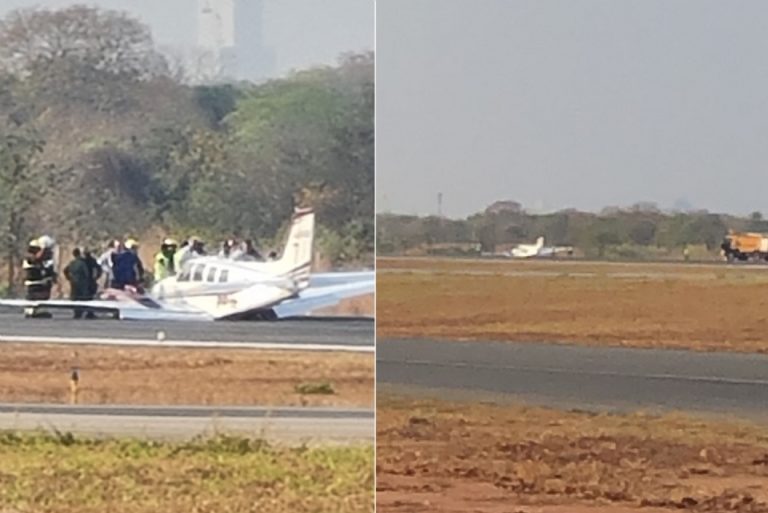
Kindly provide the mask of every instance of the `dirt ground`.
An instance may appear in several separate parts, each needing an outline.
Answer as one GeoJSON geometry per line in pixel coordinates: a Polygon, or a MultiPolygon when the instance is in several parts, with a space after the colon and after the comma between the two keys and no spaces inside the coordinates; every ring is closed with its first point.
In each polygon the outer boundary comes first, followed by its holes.
{"type": "Polygon", "coordinates": [[[665,512],[676,510],[703,512],[768,512],[768,429],[729,420],[705,420],[679,415],[662,416],[595,414],[511,405],[449,403],[379,394],[377,422],[377,512],[386,513],[476,512],[481,513],[537,512],[548,513],[596,513],[665,512]]]}
{"type": "Polygon", "coordinates": [[[224,349],[134,348],[90,346],[77,347],[55,345],[3,344],[3,357],[0,361],[0,402],[38,402],[61,403],[70,401],[70,374],[74,365],[80,368],[78,402],[82,404],[254,405],[371,407],[373,403],[374,357],[369,354],[270,352],[224,349]],[[301,389],[311,393],[297,393],[297,387],[301,389]]]}
{"type": "Polygon", "coordinates": [[[312,314],[319,316],[329,315],[340,316],[358,316],[373,317],[375,310],[374,294],[369,294],[358,297],[342,300],[339,304],[335,306],[317,310],[312,314]]]}
{"type": "Polygon", "coordinates": [[[429,336],[471,340],[547,341],[592,344],[764,352],[768,352],[768,270],[760,267],[669,264],[633,264],[412,259],[382,259],[377,262],[377,337],[429,336]]]}

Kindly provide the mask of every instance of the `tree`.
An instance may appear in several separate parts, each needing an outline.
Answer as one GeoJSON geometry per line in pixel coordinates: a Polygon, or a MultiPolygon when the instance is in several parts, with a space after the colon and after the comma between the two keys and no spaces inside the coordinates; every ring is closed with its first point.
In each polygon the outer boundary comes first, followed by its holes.
{"type": "Polygon", "coordinates": [[[0,21],[0,67],[23,77],[59,62],[66,61],[77,63],[81,67],[104,72],[113,75],[137,79],[145,79],[167,73],[167,67],[162,57],[155,51],[150,32],[146,26],[121,12],[105,10],[79,5],[57,10],[23,9],[13,11],[0,21]]]}
{"type": "Polygon", "coordinates": [[[656,233],[656,223],[647,219],[642,219],[632,224],[629,229],[629,237],[632,242],[638,245],[644,245],[642,246],[650,245],[654,240],[656,233]]]}
{"type": "Polygon", "coordinates": [[[763,217],[762,212],[756,211],[750,214],[747,224],[747,230],[753,232],[764,232],[768,231],[768,222],[763,217]]]}
{"type": "Polygon", "coordinates": [[[54,103],[61,108],[68,108],[74,105],[85,105],[102,112],[125,112],[136,107],[135,98],[131,93],[131,84],[167,76],[168,68],[164,58],[155,51],[149,29],[123,13],[82,6],[74,6],[59,10],[21,9],[12,12],[0,22],[0,69],[23,80],[35,96],[37,103],[54,103]]]}
{"type": "Polygon", "coordinates": [[[11,294],[15,288],[15,271],[25,239],[31,231],[31,225],[34,210],[30,207],[36,204],[43,189],[41,176],[38,166],[37,158],[43,149],[44,143],[32,134],[5,134],[0,141],[0,236],[7,268],[7,289],[11,294]]]}

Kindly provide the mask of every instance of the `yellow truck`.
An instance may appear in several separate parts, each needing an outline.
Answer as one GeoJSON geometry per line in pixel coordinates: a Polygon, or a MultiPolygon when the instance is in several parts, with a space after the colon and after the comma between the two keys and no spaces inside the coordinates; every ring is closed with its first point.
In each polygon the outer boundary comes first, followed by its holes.
{"type": "Polygon", "coordinates": [[[736,233],[730,232],[725,238],[721,246],[723,256],[730,262],[737,260],[743,261],[752,260],[756,261],[759,260],[768,261],[768,235],[759,233],[736,233]]]}

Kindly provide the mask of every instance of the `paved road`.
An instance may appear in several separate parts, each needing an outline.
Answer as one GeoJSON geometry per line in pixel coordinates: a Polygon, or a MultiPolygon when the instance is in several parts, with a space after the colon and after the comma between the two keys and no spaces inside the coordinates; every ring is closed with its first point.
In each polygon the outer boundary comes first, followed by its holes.
{"type": "Polygon", "coordinates": [[[380,340],[377,346],[377,382],[393,385],[429,388],[445,398],[455,397],[458,391],[513,395],[527,402],[588,409],[677,409],[718,413],[736,413],[754,418],[768,418],[768,356],[752,354],[698,353],[684,351],[583,347],[549,344],[530,344],[483,342],[460,342],[417,340],[380,340]]]}
{"type": "Polygon", "coordinates": [[[93,320],[75,321],[65,314],[58,315],[53,319],[24,319],[18,312],[0,311],[0,337],[67,337],[129,339],[156,339],[159,331],[164,332],[165,340],[219,341],[224,342],[254,342],[293,345],[298,344],[323,344],[373,347],[374,343],[374,324],[371,320],[335,319],[290,320],[271,322],[180,322],[93,320]]]}
{"type": "Polygon", "coordinates": [[[314,408],[256,408],[232,407],[92,406],[0,404],[0,429],[33,429],[54,430],[92,436],[134,436],[161,439],[184,439],[203,434],[226,433],[256,436],[278,443],[300,444],[305,443],[343,443],[372,442],[374,437],[374,413],[369,410],[345,410],[314,408]]]}

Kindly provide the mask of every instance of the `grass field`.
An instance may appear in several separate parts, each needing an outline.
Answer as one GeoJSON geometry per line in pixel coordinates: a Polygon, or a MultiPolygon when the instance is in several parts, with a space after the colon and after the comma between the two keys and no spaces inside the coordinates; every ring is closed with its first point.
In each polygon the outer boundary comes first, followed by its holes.
{"type": "Polygon", "coordinates": [[[377,334],[379,338],[425,336],[459,339],[569,342],[573,343],[764,352],[768,351],[768,269],[763,267],[671,264],[629,264],[611,263],[428,259],[380,259],[377,263],[377,334]]]}
{"type": "Polygon", "coordinates": [[[83,404],[134,404],[332,406],[372,407],[373,402],[374,357],[370,354],[278,352],[225,349],[125,348],[94,346],[81,347],[28,344],[3,344],[3,357],[0,361],[0,402],[70,402],[70,370],[77,365],[80,370],[79,402],[83,404]]]}
{"type": "Polygon", "coordinates": [[[378,401],[377,436],[377,512],[386,513],[474,512],[479,513],[523,512],[578,513],[659,512],[677,510],[717,512],[729,511],[759,513],[768,512],[768,431],[763,427],[723,420],[703,420],[677,415],[665,416],[594,414],[522,406],[452,403],[379,394],[378,401]]]}
{"type": "Polygon", "coordinates": [[[282,449],[272,448],[257,440],[221,438],[176,444],[128,440],[97,440],[77,439],[65,434],[56,436],[30,434],[0,433],[0,512],[113,513],[265,512],[308,513],[327,511],[346,513],[373,512],[373,451],[371,447],[351,447],[282,449]]]}

